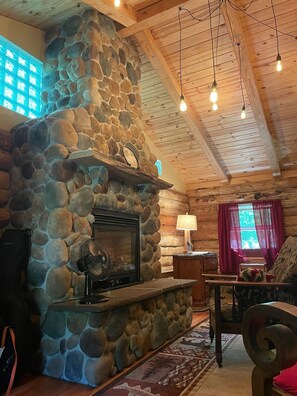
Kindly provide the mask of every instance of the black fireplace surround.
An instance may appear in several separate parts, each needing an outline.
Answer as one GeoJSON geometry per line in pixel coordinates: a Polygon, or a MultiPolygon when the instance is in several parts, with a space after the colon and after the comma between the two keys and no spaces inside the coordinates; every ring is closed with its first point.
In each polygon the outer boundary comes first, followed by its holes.
{"type": "Polygon", "coordinates": [[[112,266],[108,278],[102,281],[95,281],[93,284],[93,291],[109,290],[118,288],[133,284],[140,283],[140,220],[139,215],[130,213],[96,208],[92,211],[95,218],[93,226],[93,238],[99,241],[109,254],[112,266]]]}

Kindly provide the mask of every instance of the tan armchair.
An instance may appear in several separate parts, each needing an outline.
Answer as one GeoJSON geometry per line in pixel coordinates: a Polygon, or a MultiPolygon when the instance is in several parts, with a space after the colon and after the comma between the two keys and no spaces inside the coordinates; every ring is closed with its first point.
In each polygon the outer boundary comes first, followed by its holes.
{"type": "Polygon", "coordinates": [[[286,391],[296,386],[297,380],[292,384],[293,377],[297,378],[297,367],[293,365],[297,362],[297,307],[289,304],[278,302],[273,302],[253,306],[246,311],[243,320],[243,339],[246,350],[255,365],[252,375],[252,392],[253,396],[289,395],[286,391]],[[290,366],[290,384],[285,382],[287,376],[282,375],[284,380],[280,381],[278,376],[280,371],[289,368],[290,366]]]}
{"type": "Polygon", "coordinates": [[[269,274],[275,277],[273,282],[240,282],[236,280],[236,276],[229,276],[227,280],[225,275],[213,276],[206,275],[206,282],[209,286],[211,295],[209,312],[210,324],[210,337],[212,341],[215,337],[215,345],[216,359],[219,366],[222,367],[222,354],[221,337],[222,333],[237,334],[242,334],[242,317],[245,309],[256,304],[277,300],[283,301],[297,305],[297,284],[297,237],[288,237],[281,249],[277,258],[269,274]]]}

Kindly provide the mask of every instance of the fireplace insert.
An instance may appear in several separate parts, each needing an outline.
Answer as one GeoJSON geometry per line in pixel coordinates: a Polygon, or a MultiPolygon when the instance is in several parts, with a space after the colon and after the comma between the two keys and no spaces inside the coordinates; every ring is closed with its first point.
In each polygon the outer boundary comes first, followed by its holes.
{"type": "Polygon", "coordinates": [[[114,289],[138,283],[140,283],[140,220],[139,215],[125,212],[94,208],[93,213],[95,220],[93,230],[93,238],[99,242],[109,254],[111,265],[111,270],[107,279],[103,281],[93,282],[93,291],[114,289]]]}

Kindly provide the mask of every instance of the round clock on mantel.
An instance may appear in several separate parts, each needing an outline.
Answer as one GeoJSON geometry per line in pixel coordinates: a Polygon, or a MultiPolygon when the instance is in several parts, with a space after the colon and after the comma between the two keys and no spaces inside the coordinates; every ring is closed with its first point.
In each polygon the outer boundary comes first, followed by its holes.
{"type": "Polygon", "coordinates": [[[133,149],[127,146],[126,146],[124,147],[123,148],[123,154],[125,159],[127,163],[127,164],[136,169],[137,169],[139,164],[138,162],[138,158],[136,154],[133,150],[133,149]]]}

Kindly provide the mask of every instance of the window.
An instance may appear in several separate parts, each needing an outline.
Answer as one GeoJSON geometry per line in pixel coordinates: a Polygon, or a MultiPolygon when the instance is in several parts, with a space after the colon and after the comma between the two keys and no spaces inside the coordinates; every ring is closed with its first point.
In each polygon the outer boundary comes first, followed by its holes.
{"type": "Polygon", "coordinates": [[[42,75],[42,62],[30,55],[1,36],[0,37],[0,105],[30,118],[35,118],[41,116],[41,97],[42,75]]]}
{"type": "Polygon", "coordinates": [[[240,229],[241,237],[242,249],[260,249],[255,224],[253,208],[252,204],[238,204],[239,212],[239,217],[240,229]]]}
{"type": "Polygon", "coordinates": [[[161,176],[162,176],[162,164],[161,160],[158,159],[155,164],[158,170],[158,175],[161,176]]]}
{"type": "Polygon", "coordinates": [[[281,201],[276,199],[276,200],[255,201],[250,204],[244,204],[232,203],[219,205],[218,218],[218,228],[220,268],[222,273],[238,273],[239,265],[242,261],[242,257],[247,257],[248,250],[254,252],[260,249],[261,253],[266,263],[267,269],[271,268],[278,253],[284,241],[283,215],[281,201]],[[258,240],[259,248],[255,247],[258,240]]]}

